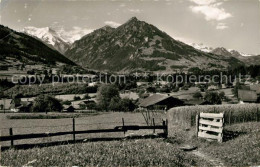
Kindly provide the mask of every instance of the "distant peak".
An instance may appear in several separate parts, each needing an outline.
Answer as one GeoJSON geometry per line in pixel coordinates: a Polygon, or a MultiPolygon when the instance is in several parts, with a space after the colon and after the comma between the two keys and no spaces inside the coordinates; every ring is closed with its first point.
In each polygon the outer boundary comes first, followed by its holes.
{"type": "Polygon", "coordinates": [[[114,28],[108,25],[106,25],[100,29],[103,29],[101,30],[109,31],[114,30],[114,28]]]}
{"type": "Polygon", "coordinates": [[[130,23],[128,22],[133,22],[140,21],[135,17],[130,18],[127,22],[130,23]]]}

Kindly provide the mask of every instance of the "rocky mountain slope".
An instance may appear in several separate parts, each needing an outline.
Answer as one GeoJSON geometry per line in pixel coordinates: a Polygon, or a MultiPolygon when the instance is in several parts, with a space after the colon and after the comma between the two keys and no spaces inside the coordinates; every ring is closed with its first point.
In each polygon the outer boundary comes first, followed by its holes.
{"type": "Polygon", "coordinates": [[[51,47],[54,48],[61,53],[65,53],[65,52],[69,47],[70,44],[60,36],[57,32],[52,29],[48,27],[43,28],[29,27],[25,27],[22,32],[23,32],[27,34],[37,38],[41,40],[46,44],[51,47]]]}
{"type": "Polygon", "coordinates": [[[171,72],[177,70],[186,70],[193,67],[199,67],[202,69],[224,69],[229,66],[243,64],[241,61],[234,57],[218,55],[210,53],[203,52],[188,45],[174,39],[154,26],[143,21],[138,20],[135,16],[124,24],[115,29],[107,26],[97,30],[83,37],[77,41],[66,51],[65,55],[69,58],[82,66],[98,70],[105,70],[117,72],[149,71],[171,72]]]}
{"type": "Polygon", "coordinates": [[[218,47],[220,48],[216,48],[211,51],[211,53],[222,56],[231,57],[233,57],[240,60],[240,61],[244,62],[245,65],[260,65],[260,56],[258,55],[254,55],[246,54],[239,52],[235,50],[228,50],[222,47],[218,47]]]}
{"type": "Polygon", "coordinates": [[[27,35],[23,33],[17,32],[7,27],[0,25],[0,55],[1,63],[5,61],[6,58],[11,58],[20,62],[27,64],[48,64],[63,63],[72,65],[76,64],[70,60],[57,51],[53,49],[52,49],[39,40],[27,35]]]}

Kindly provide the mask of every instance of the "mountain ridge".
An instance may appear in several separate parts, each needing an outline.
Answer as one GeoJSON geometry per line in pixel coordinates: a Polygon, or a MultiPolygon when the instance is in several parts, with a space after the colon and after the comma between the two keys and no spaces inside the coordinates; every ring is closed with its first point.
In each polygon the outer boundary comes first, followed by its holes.
{"type": "Polygon", "coordinates": [[[20,32],[17,32],[9,28],[2,25],[0,25],[0,53],[2,61],[6,60],[5,59],[5,58],[10,57],[18,61],[20,61],[24,63],[43,64],[54,64],[58,62],[61,63],[72,65],[76,65],[76,64],[64,56],[56,50],[52,49],[42,42],[42,41],[30,36],[20,32]]]}
{"type": "Polygon", "coordinates": [[[69,58],[74,60],[82,66],[98,70],[105,70],[118,72],[145,71],[152,71],[171,72],[177,69],[188,70],[188,68],[196,67],[218,69],[224,69],[229,66],[243,64],[241,61],[233,57],[220,56],[210,53],[206,53],[196,49],[180,41],[174,39],[170,36],[153,25],[139,20],[135,16],[119,27],[113,29],[105,30],[102,28],[96,30],[91,33],[86,35],[76,42],[66,51],[65,55],[69,58]]]}

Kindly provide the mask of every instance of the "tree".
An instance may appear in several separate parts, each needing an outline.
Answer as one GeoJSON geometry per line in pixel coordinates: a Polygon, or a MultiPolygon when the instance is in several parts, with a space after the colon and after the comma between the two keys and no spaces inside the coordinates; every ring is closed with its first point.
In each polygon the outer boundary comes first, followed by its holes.
{"type": "Polygon", "coordinates": [[[212,104],[221,104],[221,99],[218,93],[216,92],[207,92],[205,96],[205,100],[211,103],[212,104]]]}
{"type": "Polygon", "coordinates": [[[74,100],[77,101],[77,100],[81,100],[80,96],[74,96],[74,100]]]}
{"type": "Polygon", "coordinates": [[[114,85],[108,84],[103,84],[105,85],[101,85],[98,90],[97,97],[97,101],[100,108],[104,110],[108,111],[110,104],[110,103],[113,98],[115,102],[116,98],[120,98],[119,93],[119,92],[118,88],[114,85]]]}
{"type": "Polygon", "coordinates": [[[91,99],[91,97],[87,94],[85,94],[84,97],[84,99],[91,99]]]}
{"type": "Polygon", "coordinates": [[[60,112],[63,108],[59,100],[53,97],[46,95],[41,95],[39,96],[35,99],[32,107],[32,111],[35,112],[45,112],[47,114],[49,112],[54,112],[52,111],[60,112]]]}
{"type": "Polygon", "coordinates": [[[203,97],[201,93],[200,92],[196,92],[193,96],[193,98],[199,99],[203,97]]]}
{"type": "Polygon", "coordinates": [[[125,98],[121,100],[120,105],[122,109],[121,111],[134,111],[136,107],[136,106],[131,99],[125,98]]]}
{"type": "Polygon", "coordinates": [[[67,100],[65,101],[63,101],[62,104],[67,105],[71,105],[71,102],[67,100]]]}
{"type": "Polygon", "coordinates": [[[236,96],[234,97],[238,97],[238,90],[241,89],[242,89],[242,87],[240,83],[238,82],[237,81],[235,86],[232,90],[232,93],[236,96]]]}
{"type": "Polygon", "coordinates": [[[225,98],[225,91],[224,93],[223,91],[219,93],[220,98],[223,99],[225,98]]]}

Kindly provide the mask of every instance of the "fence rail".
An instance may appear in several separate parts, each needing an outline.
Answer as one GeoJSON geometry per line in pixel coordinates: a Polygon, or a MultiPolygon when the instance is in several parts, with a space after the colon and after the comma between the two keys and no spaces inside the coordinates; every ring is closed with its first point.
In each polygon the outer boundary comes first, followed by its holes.
{"type": "Polygon", "coordinates": [[[100,133],[111,133],[122,132],[124,133],[130,130],[134,131],[141,130],[149,130],[149,129],[153,130],[154,133],[156,129],[160,129],[163,130],[163,137],[167,137],[168,135],[168,125],[167,120],[162,122],[162,125],[157,125],[149,126],[129,125],[124,125],[124,119],[122,119],[123,126],[117,126],[111,129],[100,129],[86,130],[82,130],[76,131],[75,125],[75,120],[73,117],[72,131],[59,132],[49,133],[48,132],[44,133],[40,133],[22,134],[18,134],[14,135],[13,133],[13,129],[11,127],[9,130],[9,136],[0,136],[0,141],[11,141],[11,146],[14,146],[14,140],[22,140],[27,139],[40,138],[57,136],[68,135],[72,135],[73,141],[76,141],[76,134],[81,134],[100,133]]]}

